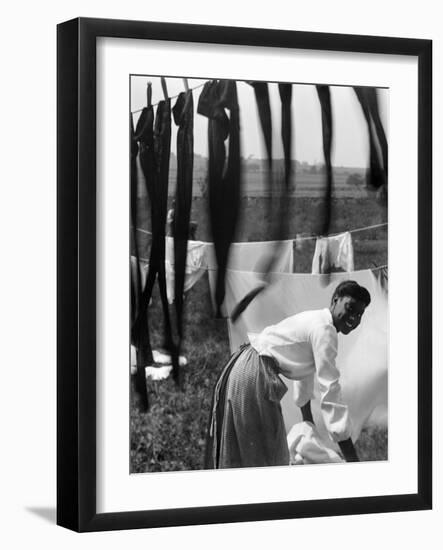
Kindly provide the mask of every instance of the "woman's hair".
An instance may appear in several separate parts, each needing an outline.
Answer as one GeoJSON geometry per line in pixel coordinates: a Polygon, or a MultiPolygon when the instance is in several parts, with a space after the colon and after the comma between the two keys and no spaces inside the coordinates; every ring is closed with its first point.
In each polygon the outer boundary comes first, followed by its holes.
{"type": "Polygon", "coordinates": [[[350,280],[346,280],[339,284],[336,288],[334,292],[332,298],[332,302],[337,298],[345,296],[349,296],[359,301],[364,303],[366,308],[370,304],[371,300],[370,294],[366,288],[360,285],[356,281],[350,280]]]}

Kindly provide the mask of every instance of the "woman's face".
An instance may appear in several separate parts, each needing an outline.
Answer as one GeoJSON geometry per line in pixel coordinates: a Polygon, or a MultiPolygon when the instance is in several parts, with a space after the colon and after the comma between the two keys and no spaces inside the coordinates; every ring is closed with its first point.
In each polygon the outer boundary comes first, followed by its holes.
{"type": "Polygon", "coordinates": [[[349,296],[342,296],[333,300],[330,310],[332,315],[333,323],[337,331],[347,335],[359,325],[366,306],[364,303],[349,296]]]}

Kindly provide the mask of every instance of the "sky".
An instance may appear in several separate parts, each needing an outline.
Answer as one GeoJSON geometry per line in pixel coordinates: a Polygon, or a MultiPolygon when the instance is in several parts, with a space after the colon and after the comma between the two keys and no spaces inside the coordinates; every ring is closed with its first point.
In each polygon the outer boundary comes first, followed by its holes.
{"type": "MultiPolygon", "coordinates": [[[[334,129],[333,139],[332,162],[334,166],[357,167],[368,167],[368,139],[366,123],[360,105],[351,87],[330,86],[334,129]]],[[[294,84],[292,101],[293,141],[292,159],[311,164],[323,163],[321,116],[320,105],[315,87],[311,84],[294,84]]],[[[265,158],[265,150],[259,122],[253,88],[247,83],[239,81],[237,87],[240,112],[241,142],[241,155],[246,158],[265,158]]],[[[152,105],[164,98],[159,76],[131,76],[131,112],[137,111],[146,106],[146,87],[149,80],[152,84],[152,105]]],[[[281,128],[280,101],[277,83],[269,83],[273,126],[273,158],[283,158],[280,132],[281,128]]],[[[207,118],[196,113],[198,98],[202,88],[194,90],[194,152],[207,157],[207,118]]],[[[378,89],[378,95],[381,117],[387,133],[389,89],[378,89]]],[[[169,98],[185,90],[183,79],[168,77],[166,80],[169,98]]],[[[171,148],[172,152],[176,153],[176,127],[173,122],[171,148]]],[[[202,86],[206,80],[188,79],[189,88],[202,86]]],[[[138,120],[139,113],[134,113],[134,123],[138,120]]],[[[173,98],[172,105],[176,102],[173,98]]]]}

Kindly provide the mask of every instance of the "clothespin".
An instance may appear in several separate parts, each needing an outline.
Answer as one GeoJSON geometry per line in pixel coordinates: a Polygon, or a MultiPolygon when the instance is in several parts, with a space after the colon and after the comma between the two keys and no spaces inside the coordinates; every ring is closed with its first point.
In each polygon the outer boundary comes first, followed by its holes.
{"type": "Polygon", "coordinates": [[[147,106],[150,107],[152,103],[152,84],[149,80],[147,83],[147,106]]]}
{"type": "Polygon", "coordinates": [[[190,91],[189,90],[188,79],[186,78],[181,79],[183,80],[184,87],[186,92],[190,91]]]}
{"type": "Polygon", "coordinates": [[[167,87],[166,80],[164,77],[161,77],[161,84],[165,101],[166,101],[169,99],[167,87]]]}

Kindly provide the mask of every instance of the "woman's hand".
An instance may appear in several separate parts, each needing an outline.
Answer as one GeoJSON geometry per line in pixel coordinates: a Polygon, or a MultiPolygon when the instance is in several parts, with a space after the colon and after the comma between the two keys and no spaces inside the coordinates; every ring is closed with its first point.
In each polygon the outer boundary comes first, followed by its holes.
{"type": "Polygon", "coordinates": [[[343,441],[338,442],[338,444],[346,461],[349,462],[358,462],[359,460],[358,456],[351,438],[348,439],[343,441]]]}

